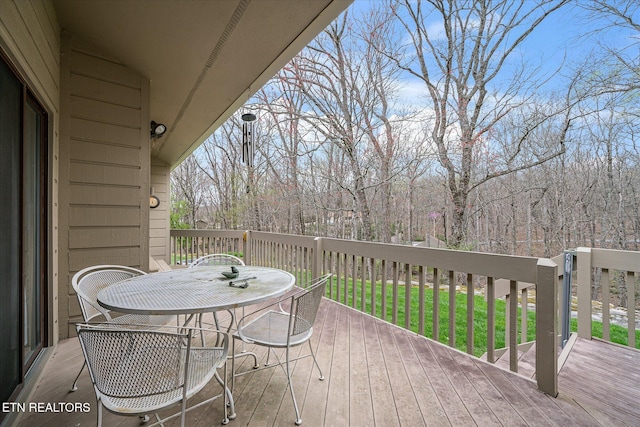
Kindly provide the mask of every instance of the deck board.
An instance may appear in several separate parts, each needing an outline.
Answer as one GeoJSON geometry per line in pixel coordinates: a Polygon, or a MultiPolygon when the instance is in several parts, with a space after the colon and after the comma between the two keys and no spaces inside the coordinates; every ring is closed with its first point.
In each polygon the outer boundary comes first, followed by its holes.
{"type": "Polygon", "coordinates": [[[327,319],[334,319],[338,308],[331,304],[322,304],[320,308],[314,329],[313,343],[317,358],[326,380],[319,381],[319,373],[315,367],[311,370],[309,378],[309,383],[306,387],[306,394],[304,403],[302,409],[306,419],[313,420],[321,425],[324,423],[327,407],[327,399],[329,387],[328,379],[330,371],[330,362],[333,356],[333,344],[334,340],[336,323],[327,319]]]}
{"type": "MultiPolygon", "coordinates": [[[[405,404],[413,398],[413,394],[394,395],[393,390],[393,380],[400,379],[390,371],[388,361],[400,360],[394,356],[389,357],[387,349],[393,348],[393,343],[388,341],[388,338],[381,334],[377,328],[364,328],[364,345],[363,347],[368,367],[367,372],[369,380],[371,399],[373,403],[373,417],[378,425],[398,425],[400,420],[404,415],[404,409],[397,407],[394,402],[401,401],[405,404]]],[[[417,426],[421,424],[412,424],[417,426]]]]}
{"type": "MultiPolygon", "coordinates": [[[[327,362],[329,367],[326,381],[329,385],[326,406],[325,426],[344,426],[350,424],[350,414],[349,395],[350,375],[349,362],[350,358],[349,347],[349,310],[342,310],[343,306],[334,303],[336,308],[334,316],[336,326],[333,330],[335,335],[333,341],[333,356],[330,361],[323,359],[320,362],[324,367],[327,362]]],[[[318,332],[314,328],[314,334],[318,332]]]]}
{"type": "Polygon", "coordinates": [[[377,368],[374,366],[369,366],[364,344],[364,319],[356,310],[350,310],[348,318],[349,330],[349,374],[350,382],[349,386],[350,422],[356,420],[362,425],[373,425],[374,421],[374,417],[373,402],[371,396],[371,388],[369,380],[369,370],[377,368]]]}
{"type": "Polygon", "coordinates": [[[503,396],[498,388],[491,382],[486,374],[476,365],[472,359],[463,354],[457,354],[453,353],[453,357],[460,369],[468,379],[470,387],[474,388],[500,424],[512,426],[522,426],[526,425],[525,420],[520,415],[503,396]]]}
{"type": "MultiPolygon", "coordinates": [[[[469,414],[457,393],[454,386],[450,381],[446,374],[446,366],[442,367],[434,352],[430,341],[424,339],[418,336],[414,336],[412,343],[415,349],[417,347],[423,370],[423,374],[428,380],[444,411],[446,417],[451,425],[470,425],[474,424],[473,417],[469,414]]],[[[412,379],[415,381],[420,377],[417,376],[412,379]]]]}
{"type": "MultiPolygon", "coordinates": [[[[493,425],[526,426],[579,425],[583,426],[640,425],[640,387],[636,387],[640,376],[640,352],[596,342],[578,340],[559,376],[560,395],[556,399],[540,392],[533,381],[332,301],[324,300],[319,311],[312,342],[325,377],[323,382],[309,357],[294,363],[294,386],[305,426],[346,426],[493,425]]],[[[82,361],[78,341],[74,337],[58,344],[32,397],[31,402],[90,402],[90,413],[24,413],[17,426],[95,426],[96,401],[87,371],[82,374],[77,392],[68,392],[82,361]]],[[[279,367],[237,377],[234,392],[237,416],[229,426],[273,426],[292,425],[295,417],[285,375],[279,367]]],[[[223,416],[222,400],[218,399],[188,413],[187,424],[191,426],[217,425],[223,416]]],[[[105,413],[103,425],[129,427],[140,425],[137,417],[124,417],[105,413]]],[[[219,384],[212,382],[188,404],[193,404],[220,392],[219,384]]],[[[238,370],[251,370],[253,363],[249,357],[237,358],[238,370]]],[[[266,350],[247,344],[246,350],[256,352],[261,363],[265,361],[266,350]]],[[[308,346],[302,346],[296,352],[307,354],[308,346]]],[[[177,419],[166,426],[178,426],[177,419]]]]}
{"type": "Polygon", "coordinates": [[[598,411],[597,416],[614,421],[617,425],[640,425],[640,371],[640,351],[597,340],[586,340],[578,339],[574,345],[570,356],[560,372],[559,381],[561,392],[571,396],[588,409],[598,411]]]}
{"type": "Polygon", "coordinates": [[[469,414],[472,414],[475,422],[481,425],[498,425],[498,420],[489,407],[475,388],[473,383],[469,379],[466,374],[455,361],[456,352],[445,346],[434,346],[433,350],[440,355],[440,362],[447,365],[447,374],[457,393],[469,414]]]}
{"type": "MultiPolygon", "coordinates": [[[[432,380],[423,367],[422,363],[425,359],[425,353],[431,354],[419,345],[414,345],[412,336],[405,334],[393,334],[396,346],[403,349],[412,348],[411,352],[408,351],[403,353],[402,358],[407,375],[411,380],[411,386],[416,399],[418,403],[418,407],[426,425],[447,425],[449,422],[445,410],[441,401],[442,397],[437,394],[433,386],[432,380]]],[[[418,338],[419,344],[423,344],[425,340],[418,338]]],[[[437,367],[432,371],[439,371],[437,367]]]]}

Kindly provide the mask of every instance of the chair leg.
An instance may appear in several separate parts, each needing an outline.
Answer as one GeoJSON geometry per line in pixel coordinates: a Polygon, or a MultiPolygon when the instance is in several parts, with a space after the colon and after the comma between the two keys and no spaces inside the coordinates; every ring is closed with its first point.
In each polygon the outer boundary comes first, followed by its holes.
{"type": "Polygon", "coordinates": [[[297,404],[293,387],[292,378],[289,361],[290,358],[289,353],[289,349],[287,346],[286,353],[286,372],[288,380],[289,387],[292,398],[296,416],[295,425],[301,425],[302,421],[297,404]]]}
{"type": "Polygon", "coordinates": [[[320,374],[320,376],[319,378],[321,381],[324,380],[324,377],[321,369],[316,359],[315,352],[314,354],[313,348],[311,344],[311,340],[310,340],[306,342],[310,343],[309,344],[310,351],[315,365],[317,368],[320,374]]]}
{"type": "MultiPolygon", "coordinates": [[[[224,372],[223,395],[223,411],[224,417],[221,424],[225,425],[229,423],[228,404],[231,405],[233,401],[233,397],[229,390],[227,386],[228,376],[228,364],[229,363],[225,362],[224,367],[224,372]],[[226,392],[229,391],[229,394],[226,392]],[[231,397],[231,399],[228,398],[231,397]]],[[[235,411],[232,407],[233,414],[232,412],[233,418],[235,418],[235,411]]]]}
{"type": "Polygon", "coordinates": [[[231,392],[233,395],[235,383],[235,343],[236,339],[231,337],[232,341],[232,345],[231,356],[232,361],[231,376],[231,392]]]}
{"type": "Polygon", "coordinates": [[[100,400],[97,403],[98,408],[97,409],[97,427],[102,427],[102,404],[100,400]]]}
{"type": "MultiPolygon", "coordinates": [[[[225,377],[224,382],[217,372],[215,373],[214,377],[222,387],[225,395],[224,399],[225,403],[225,419],[235,419],[237,414],[235,412],[235,406],[233,397],[232,393],[233,389],[229,389],[226,382],[227,374],[225,365],[225,377]],[[227,417],[227,404],[230,412],[227,417]]],[[[233,381],[232,386],[233,388],[233,381]]]]}
{"type": "MultiPolygon", "coordinates": [[[[199,313],[197,319],[197,324],[200,329],[201,341],[202,347],[206,346],[205,341],[204,332],[202,324],[202,321],[203,313],[199,313]]],[[[216,330],[217,328],[217,320],[215,312],[213,313],[216,325],[216,330]]]]}
{"type": "Polygon", "coordinates": [[[86,361],[87,360],[83,361],[83,364],[72,385],[72,387],[70,391],[73,392],[77,391],[77,383],[81,374],[86,366],[86,361]]]}
{"type": "Polygon", "coordinates": [[[271,364],[269,363],[271,352],[271,348],[269,347],[267,347],[267,356],[264,367],[265,366],[269,366],[271,364]]]}

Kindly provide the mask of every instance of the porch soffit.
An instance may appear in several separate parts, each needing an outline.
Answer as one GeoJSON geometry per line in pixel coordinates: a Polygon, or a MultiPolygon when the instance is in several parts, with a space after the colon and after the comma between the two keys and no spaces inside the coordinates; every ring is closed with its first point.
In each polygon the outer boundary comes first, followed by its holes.
{"type": "Polygon", "coordinates": [[[218,127],[348,6],[353,0],[233,0],[199,1],[155,0],[57,0],[53,3],[62,29],[100,49],[105,55],[136,71],[150,80],[150,119],[167,125],[168,132],[152,144],[152,155],[175,167],[194,150],[218,127]]]}

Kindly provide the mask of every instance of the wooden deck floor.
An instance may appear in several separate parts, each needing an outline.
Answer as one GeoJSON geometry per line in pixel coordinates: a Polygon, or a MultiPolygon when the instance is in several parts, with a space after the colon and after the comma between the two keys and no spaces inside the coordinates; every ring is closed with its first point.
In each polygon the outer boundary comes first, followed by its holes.
{"type": "MultiPolygon", "coordinates": [[[[614,366],[594,355],[589,345],[576,345],[577,358],[567,362],[560,376],[560,397],[552,398],[538,391],[534,382],[462,353],[328,300],[323,300],[312,338],[326,380],[320,381],[309,357],[295,363],[294,386],[302,412],[303,426],[402,426],[441,425],[466,426],[470,425],[541,426],[574,425],[640,425],[640,415],[624,404],[629,397],[629,388],[638,388],[640,365],[637,358],[614,366]],[[616,404],[612,403],[617,386],[613,386],[610,368],[628,385],[616,404]],[[603,380],[596,380],[585,361],[590,362],[603,380]],[[599,402],[600,392],[607,396],[607,403],[599,402]],[[625,416],[613,416],[622,411],[625,416]]],[[[82,362],[82,356],[76,338],[59,343],[32,398],[31,402],[89,402],[90,412],[58,413],[24,413],[18,422],[18,426],[95,426],[96,402],[88,374],[84,371],[77,392],[69,393],[70,386],[82,362]]],[[[237,378],[235,394],[237,417],[229,426],[273,426],[294,425],[293,407],[283,371],[276,367],[237,378]]],[[[222,418],[222,402],[217,400],[189,413],[187,425],[192,426],[217,425],[222,418]]],[[[123,417],[105,413],[104,426],[139,426],[138,417],[123,417]]],[[[190,402],[218,393],[221,387],[212,383],[190,402]]],[[[246,369],[250,362],[244,358],[242,369],[246,369]]]]}
{"type": "Polygon", "coordinates": [[[578,339],[573,347],[570,356],[560,372],[559,379],[559,388],[563,395],[570,396],[595,417],[604,425],[629,426],[640,426],[640,351],[598,340],[588,340],[578,339]]]}

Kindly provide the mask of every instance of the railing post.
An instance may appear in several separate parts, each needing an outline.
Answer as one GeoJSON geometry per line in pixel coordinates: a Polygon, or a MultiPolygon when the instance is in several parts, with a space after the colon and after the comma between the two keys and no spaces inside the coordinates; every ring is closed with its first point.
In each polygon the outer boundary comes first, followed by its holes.
{"type": "Polygon", "coordinates": [[[312,259],[312,278],[314,279],[319,277],[323,273],[322,269],[323,251],[323,241],[321,237],[316,237],[314,240],[315,245],[314,246],[314,251],[312,259]]]}
{"type": "Polygon", "coordinates": [[[252,265],[251,256],[251,234],[250,230],[246,230],[243,235],[243,255],[244,261],[246,265],[252,265]]]}
{"type": "Polygon", "coordinates": [[[592,329],[591,310],[592,312],[591,301],[591,274],[592,270],[591,263],[591,248],[580,247],[576,249],[577,257],[577,292],[578,306],[577,310],[578,336],[590,340],[592,337],[591,333],[592,329]]]}
{"type": "Polygon", "coordinates": [[[538,389],[554,397],[558,395],[557,372],[558,359],[557,354],[557,310],[558,306],[557,297],[557,265],[549,259],[539,259],[537,265],[536,302],[536,373],[538,389]]]}

